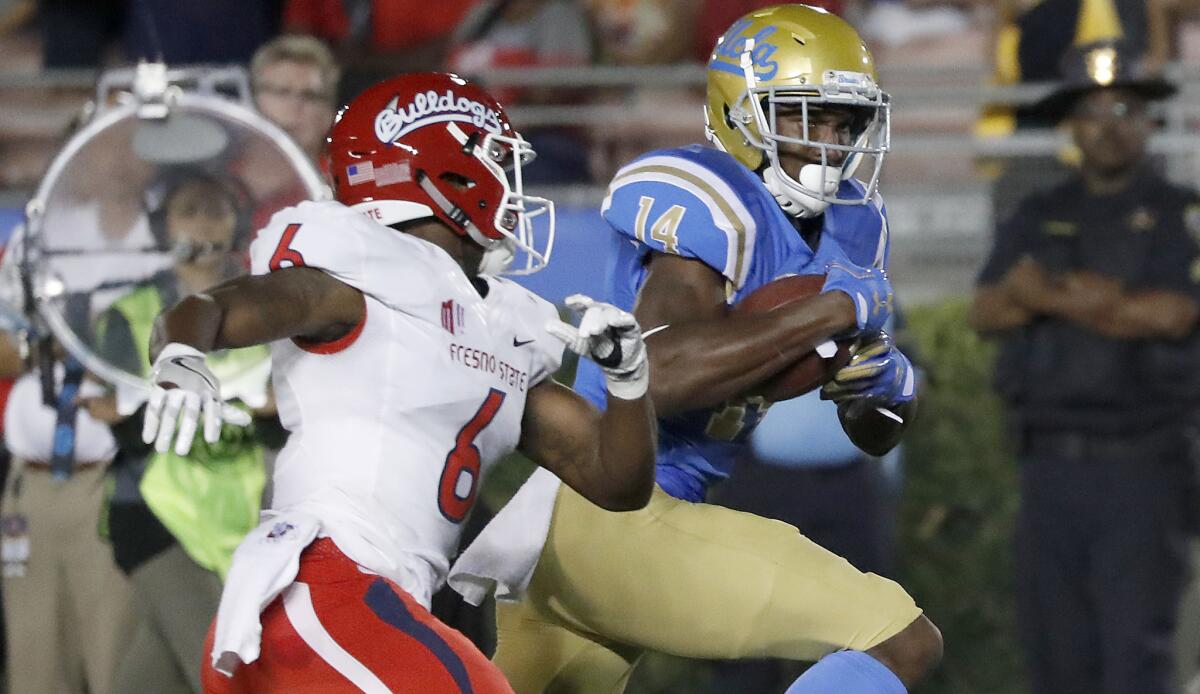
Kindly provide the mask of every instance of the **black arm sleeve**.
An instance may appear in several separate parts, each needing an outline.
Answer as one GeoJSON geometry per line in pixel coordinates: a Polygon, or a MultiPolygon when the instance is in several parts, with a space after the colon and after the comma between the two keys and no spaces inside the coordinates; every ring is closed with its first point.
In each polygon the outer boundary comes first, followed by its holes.
{"type": "Polygon", "coordinates": [[[1024,254],[1029,252],[1029,234],[1034,222],[1030,209],[1030,202],[1025,200],[1011,218],[997,226],[992,248],[977,278],[976,285],[988,285],[998,283],[1024,254]]]}
{"type": "Polygon", "coordinates": [[[1171,213],[1178,216],[1155,230],[1155,237],[1151,247],[1148,265],[1152,272],[1145,285],[1146,289],[1162,289],[1180,292],[1200,302],[1200,246],[1189,232],[1189,225],[1200,227],[1200,219],[1193,221],[1188,217],[1200,217],[1200,200],[1189,197],[1185,203],[1173,209],[1171,213]]]}

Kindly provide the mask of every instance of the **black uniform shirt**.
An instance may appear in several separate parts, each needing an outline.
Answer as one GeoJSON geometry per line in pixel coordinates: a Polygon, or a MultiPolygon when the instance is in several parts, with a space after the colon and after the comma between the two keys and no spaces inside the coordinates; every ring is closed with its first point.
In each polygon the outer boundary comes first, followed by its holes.
{"type": "MultiPolygon", "coordinates": [[[[997,283],[1022,256],[1029,254],[1049,271],[1088,270],[1121,280],[1127,290],[1158,289],[1182,292],[1200,301],[1200,197],[1146,170],[1126,191],[1106,196],[1090,195],[1079,177],[1023,200],[1014,216],[998,228],[993,249],[980,275],[980,285],[997,283]]],[[[1171,372],[1190,360],[1181,357],[1200,354],[1173,340],[1112,340],[1068,321],[1041,317],[1005,337],[997,367],[997,389],[1036,426],[1113,430],[1144,427],[1169,415],[1180,374],[1171,372]]]]}

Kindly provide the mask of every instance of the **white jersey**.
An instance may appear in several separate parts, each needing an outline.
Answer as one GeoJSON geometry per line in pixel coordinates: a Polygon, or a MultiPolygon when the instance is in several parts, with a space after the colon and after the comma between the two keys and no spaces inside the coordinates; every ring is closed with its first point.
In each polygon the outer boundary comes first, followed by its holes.
{"type": "Polygon", "coordinates": [[[306,345],[290,340],[272,343],[273,379],[280,416],[291,437],[275,463],[273,509],[303,511],[319,518],[322,535],[330,536],[344,553],[363,567],[394,580],[425,605],[443,581],[464,521],[486,468],[517,446],[528,390],[554,373],[561,361],[562,343],[544,331],[546,322],[557,317],[554,306],[503,278],[484,277],[489,290],[483,299],[455,261],[439,247],[377,223],[337,202],[304,202],[276,213],[251,246],[252,272],[257,275],[300,264],[322,270],[363,292],[367,318],[343,339],[322,345],[306,345]]]}

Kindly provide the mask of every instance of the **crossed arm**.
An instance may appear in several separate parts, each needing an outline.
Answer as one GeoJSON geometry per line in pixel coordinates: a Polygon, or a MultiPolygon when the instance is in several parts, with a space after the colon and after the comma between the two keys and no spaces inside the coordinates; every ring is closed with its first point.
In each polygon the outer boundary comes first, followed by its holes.
{"type": "Polygon", "coordinates": [[[1160,338],[1172,339],[1185,336],[1195,327],[1200,308],[1195,300],[1183,293],[1164,289],[1126,290],[1119,281],[1093,272],[1076,271],[1059,274],[1048,273],[1031,256],[1024,256],[996,283],[980,286],[976,292],[971,313],[972,326],[982,333],[996,332],[1026,325],[1038,317],[1050,317],[1068,320],[1104,336],[1116,339],[1160,338]]]}

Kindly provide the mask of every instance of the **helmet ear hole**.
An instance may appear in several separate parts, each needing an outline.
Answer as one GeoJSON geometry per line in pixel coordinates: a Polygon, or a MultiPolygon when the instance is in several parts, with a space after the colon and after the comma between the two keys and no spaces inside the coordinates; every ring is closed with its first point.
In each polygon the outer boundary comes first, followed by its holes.
{"type": "Polygon", "coordinates": [[[438,177],[439,180],[449,184],[459,191],[472,189],[476,185],[475,181],[463,175],[453,172],[443,172],[438,177]]]}

